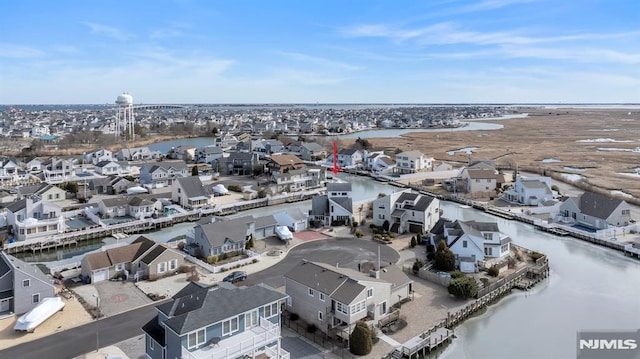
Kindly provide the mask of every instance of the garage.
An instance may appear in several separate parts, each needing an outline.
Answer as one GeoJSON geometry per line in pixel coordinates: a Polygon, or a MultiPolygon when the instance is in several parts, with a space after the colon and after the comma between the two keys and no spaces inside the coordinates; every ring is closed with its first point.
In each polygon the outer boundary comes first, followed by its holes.
{"type": "Polygon", "coordinates": [[[420,224],[409,223],[409,232],[412,233],[418,233],[422,234],[423,232],[423,226],[424,225],[420,224]]]}
{"type": "Polygon", "coordinates": [[[103,270],[98,270],[93,272],[92,284],[93,283],[95,283],[103,281],[108,280],[108,269],[101,269],[103,270]]]}

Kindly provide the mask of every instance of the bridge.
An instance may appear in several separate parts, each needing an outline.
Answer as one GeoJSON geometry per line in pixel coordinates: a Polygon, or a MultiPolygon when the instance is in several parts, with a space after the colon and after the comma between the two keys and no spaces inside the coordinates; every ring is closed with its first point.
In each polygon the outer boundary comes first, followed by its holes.
{"type": "Polygon", "coordinates": [[[145,105],[141,105],[133,106],[134,111],[135,110],[146,110],[165,109],[182,109],[192,107],[190,106],[185,105],[169,104],[147,104],[145,105]]]}

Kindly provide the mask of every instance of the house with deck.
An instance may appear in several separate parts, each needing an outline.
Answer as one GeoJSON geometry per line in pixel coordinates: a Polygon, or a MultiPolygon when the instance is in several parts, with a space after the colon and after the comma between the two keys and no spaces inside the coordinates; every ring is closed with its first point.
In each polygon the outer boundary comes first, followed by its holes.
{"type": "Polygon", "coordinates": [[[118,162],[114,161],[101,161],[95,165],[95,172],[101,175],[105,176],[114,175],[118,175],[120,174],[122,170],[121,166],[118,162]]]}
{"type": "Polygon", "coordinates": [[[281,309],[288,296],[262,283],[253,286],[239,287],[224,282],[208,287],[192,282],[172,297],[170,301],[156,306],[157,315],[142,327],[145,334],[145,350],[146,358],[155,359],[175,358],[198,359],[211,359],[264,358],[289,359],[290,355],[281,346],[280,318],[281,309]]]}
{"type": "Polygon", "coordinates": [[[20,200],[28,196],[36,195],[44,201],[47,202],[53,202],[62,201],[66,199],[66,191],[59,187],[58,186],[45,183],[38,183],[38,184],[18,186],[17,191],[17,196],[20,200]]]}
{"type": "Polygon", "coordinates": [[[285,292],[291,298],[287,301],[286,310],[297,314],[309,324],[313,324],[324,333],[331,334],[338,332],[350,334],[357,322],[366,318],[377,321],[387,316],[395,304],[411,299],[413,281],[399,268],[395,266],[391,266],[380,269],[375,268],[368,273],[364,273],[348,268],[344,268],[317,262],[303,260],[285,275],[285,292]]]}
{"type": "Polygon", "coordinates": [[[430,196],[412,192],[409,188],[402,191],[397,192],[375,199],[372,204],[373,210],[373,223],[378,226],[383,226],[386,222],[389,227],[389,231],[396,233],[414,233],[425,234],[429,232],[440,218],[440,201],[436,198],[430,196]]]}
{"type": "Polygon", "coordinates": [[[51,157],[51,158],[42,163],[43,171],[43,181],[50,183],[60,183],[68,180],[75,175],[75,163],[72,161],[67,159],[55,157],[51,157]]]}
{"type": "Polygon", "coordinates": [[[138,196],[131,197],[105,198],[98,203],[98,210],[102,218],[129,217],[139,219],[150,218],[155,213],[154,204],[151,200],[138,196]]]}
{"type": "Polygon", "coordinates": [[[552,181],[550,177],[540,177],[526,178],[521,176],[517,176],[513,187],[503,192],[501,196],[504,200],[529,206],[538,206],[547,201],[553,200],[554,197],[551,189],[552,181]]]}
{"type": "Polygon", "coordinates": [[[179,161],[165,161],[146,163],[143,165],[140,171],[140,184],[148,187],[155,188],[170,186],[177,178],[185,177],[191,174],[187,168],[187,164],[183,161],[177,160],[179,161]]]}
{"type": "MultiPolygon", "coordinates": [[[[363,162],[363,152],[357,149],[350,149],[344,148],[346,149],[340,149],[337,154],[338,166],[343,167],[350,167],[355,166],[363,162]]],[[[333,155],[328,158],[333,163],[333,155]]]]}
{"type": "Polygon", "coordinates": [[[105,149],[100,149],[89,152],[83,154],[83,159],[84,163],[87,163],[95,165],[101,162],[106,161],[113,161],[115,158],[111,150],[105,149]]]}
{"type": "Polygon", "coordinates": [[[191,176],[187,177],[182,177],[176,179],[171,186],[172,191],[171,193],[172,201],[187,209],[194,209],[206,207],[210,205],[211,195],[206,189],[198,176],[191,176]]]}
{"type": "Polygon", "coordinates": [[[456,264],[462,272],[469,273],[477,272],[481,266],[489,267],[488,263],[502,260],[510,251],[510,244],[512,241],[510,237],[500,232],[498,225],[494,222],[462,221],[459,220],[452,222],[442,219],[442,225],[436,225],[432,231],[434,243],[437,246],[440,240],[445,240],[448,247],[454,254],[456,258],[456,264]]]}
{"type": "Polygon", "coordinates": [[[11,314],[19,315],[29,311],[38,305],[44,298],[55,297],[55,287],[52,279],[47,277],[35,264],[28,264],[0,250],[0,316],[11,314]]]}
{"type": "Polygon", "coordinates": [[[341,183],[327,183],[326,195],[317,195],[312,198],[312,206],[310,214],[310,219],[321,223],[321,225],[326,226],[350,223],[353,216],[353,210],[352,189],[351,184],[347,182],[341,183]]]}
{"type": "Polygon", "coordinates": [[[58,205],[54,203],[43,201],[38,195],[29,195],[22,199],[16,201],[6,207],[6,220],[11,232],[11,235],[18,240],[24,240],[38,238],[44,238],[56,234],[64,232],[66,227],[62,213],[62,208],[58,205]]]}
{"type": "Polygon", "coordinates": [[[585,192],[577,197],[569,197],[564,200],[559,208],[559,213],[557,220],[561,222],[585,227],[590,230],[598,230],[629,225],[631,222],[631,207],[623,200],[592,192],[585,192]]]}
{"type": "Polygon", "coordinates": [[[434,159],[426,156],[419,151],[415,150],[413,151],[408,151],[402,152],[396,155],[396,161],[395,172],[401,174],[407,174],[428,171],[432,170],[433,166],[434,159]]]}
{"type": "Polygon", "coordinates": [[[185,249],[193,256],[205,257],[213,255],[219,255],[234,251],[240,251],[244,249],[246,243],[251,237],[255,237],[256,219],[250,215],[237,218],[229,219],[215,219],[213,223],[200,224],[196,225],[193,232],[187,235],[185,249]]]}

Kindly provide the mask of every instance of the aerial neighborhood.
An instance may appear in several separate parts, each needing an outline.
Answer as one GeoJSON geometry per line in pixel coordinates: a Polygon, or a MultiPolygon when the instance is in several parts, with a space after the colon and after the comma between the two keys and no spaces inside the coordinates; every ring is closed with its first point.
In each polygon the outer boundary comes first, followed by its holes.
{"type": "MultiPolygon", "coordinates": [[[[603,239],[638,232],[630,203],[597,191],[586,191],[576,196],[563,194],[556,177],[518,171],[518,167],[468,152],[465,161],[455,160],[409,148],[374,148],[364,136],[366,130],[450,128],[465,126],[465,119],[498,116],[506,111],[499,107],[430,107],[342,109],[273,107],[230,109],[149,106],[136,109],[136,133],[140,136],[160,136],[165,128],[180,138],[198,132],[207,134],[177,145],[169,136],[170,148],[123,138],[112,112],[103,108],[27,111],[16,108],[0,112],[0,134],[19,150],[0,157],[0,317],[20,323],[27,321],[27,332],[44,332],[48,321],[63,321],[65,313],[53,308],[47,298],[58,298],[69,310],[76,304],[95,326],[136,306],[126,300],[139,296],[139,305],[155,305],[155,312],[132,330],[130,337],[141,337],[138,355],[150,358],[297,358],[289,337],[306,337],[316,349],[339,356],[411,358],[438,349],[453,339],[453,326],[515,289],[528,290],[549,275],[548,256],[522,246],[512,232],[505,232],[505,221],[519,221],[556,236],[571,236],[602,245],[603,239]],[[480,210],[488,215],[479,219],[459,216],[460,208],[480,210]],[[460,206],[457,213],[447,210],[449,201],[460,206]],[[334,141],[332,136],[355,134],[334,141]],[[115,135],[119,146],[110,145],[115,135]]],[[[638,257],[640,243],[609,240],[604,246],[638,257]]],[[[26,333],[15,340],[29,340],[26,333]]]]}

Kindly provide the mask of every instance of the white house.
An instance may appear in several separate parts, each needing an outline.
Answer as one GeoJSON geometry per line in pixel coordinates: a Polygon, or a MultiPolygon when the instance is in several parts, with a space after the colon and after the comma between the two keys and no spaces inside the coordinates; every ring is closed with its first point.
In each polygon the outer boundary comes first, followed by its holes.
{"type": "Polygon", "coordinates": [[[199,177],[197,176],[191,176],[187,177],[181,177],[176,179],[171,186],[172,188],[172,201],[187,209],[193,209],[206,207],[210,204],[211,196],[204,187],[199,177]]]}
{"type": "Polygon", "coordinates": [[[340,223],[341,224],[349,223],[353,215],[353,204],[351,194],[352,192],[351,183],[327,183],[326,195],[313,196],[312,201],[312,206],[310,219],[321,222],[324,226],[327,226],[340,223]]]}
{"type": "Polygon", "coordinates": [[[184,161],[163,161],[159,162],[145,163],[140,170],[140,184],[153,188],[165,187],[171,185],[176,178],[188,176],[190,174],[184,161]]]}
{"type": "Polygon", "coordinates": [[[107,176],[112,175],[117,175],[121,173],[121,166],[118,162],[112,161],[101,161],[95,165],[95,172],[101,175],[107,176]]]}
{"type": "Polygon", "coordinates": [[[389,225],[389,231],[397,233],[407,233],[405,232],[425,234],[430,231],[440,218],[440,202],[437,198],[417,193],[412,193],[410,188],[402,191],[396,192],[374,200],[372,205],[373,209],[373,223],[378,226],[383,226],[386,221],[389,225]]]}
{"type": "Polygon", "coordinates": [[[553,193],[551,189],[552,184],[551,177],[545,177],[525,178],[517,175],[514,187],[504,192],[502,196],[506,201],[519,203],[524,205],[535,206],[541,205],[542,203],[553,199],[553,193]]]}
{"type": "Polygon", "coordinates": [[[83,155],[83,159],[85,163],[89,163],[95,165],[101,162],[106,161],[113,161],[114,157],[112,151],[105,149],[100,149],[94,151],[88,152],[83,155]]]}
{"type": "Polygon", "coordinates": [[[43,201],[37,195],[30,195],[7,206],[7,212],[6,216],[7,224],[11,229],[13,234],[17,240],[22,240],[45,237],[55,234],[64,232],[66,227],[62,213],[62,208],[56,204],[43,201]]]}
{"type": "Polygon", "coordinates": [[[432,170],[434,158],[427,157],[419,151],[413,150],[415,151],[407,151],[400,153],[396,156],[396,163],[395,172],[402,174],[414,173],[419,172],[428,171],[432,170]]]}
{"type": "Polygon", "coordinates": [[[510,252],[510,248],[511,238],[500,232],[497,223],[489,222],[465,221],[458,220],[454,222],[445,222],[443,226],[435,226],[439,229],[433,233],[436,246],[441,239],[445,240],[449,248],[456,255],[456,263],[462,272],[468,273],[477,272],[479,262],[483,262],[503,258],[510,252]]]}
{"type": "Polygon", "coordinates": [[[566,223],[573,223],[593,229],[597,230],[620,226],[628,226],[631,220],[631,208],[625,201],[604,195],[591,192],[586,192],[578,197],[572,197],[568,198],[560,205],[559,216],[559,220],[566,223]]]}
{"type": "MultiPolygon", "coordinates": [[[[338,165],[341,167],[347,167],[354,166],[361,163],[363,160],[363,152],[357,149],[342,149],[337,153],[338,165]]],[[[330,162],[333,162],[333,157],[332,154],[329,158],[330,162]]]]}
{"type": "Polygon", "coordinates": [[[279,226],[286,226],[296,232],[303,231],[307,229],[308,223],[308,219],[309,215],[298,208],[293,208],[286,211],[282,211],[274,213],[273,216],[276,220],[279,226]]]}

